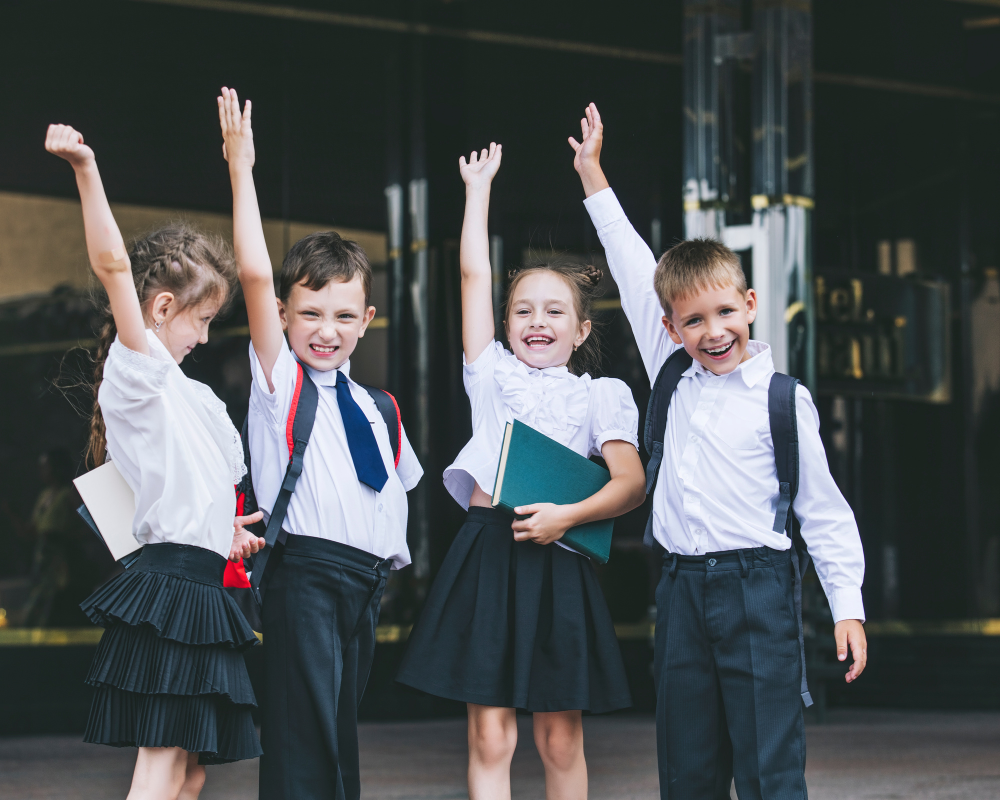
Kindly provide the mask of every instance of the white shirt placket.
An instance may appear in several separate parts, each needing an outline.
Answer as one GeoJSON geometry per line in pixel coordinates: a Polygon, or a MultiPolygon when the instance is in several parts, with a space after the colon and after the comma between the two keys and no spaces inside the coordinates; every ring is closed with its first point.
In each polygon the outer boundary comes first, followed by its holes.
{"type": "Polygon", "coordinates": [[[679,475],[683,486],[683,505],[686,525],[696,554],[705,553],[706,523],[702,515],[701,500],[701,489],[695,485],[695,470],[700,459],[707,426],[711,413],[725,383],[725,377],[708,376],[697,373],[693,376],[693,380],[704,380],[705,384],[700,391],[695,410],[690,419],[687,437],[680,463],[679,475]]]}

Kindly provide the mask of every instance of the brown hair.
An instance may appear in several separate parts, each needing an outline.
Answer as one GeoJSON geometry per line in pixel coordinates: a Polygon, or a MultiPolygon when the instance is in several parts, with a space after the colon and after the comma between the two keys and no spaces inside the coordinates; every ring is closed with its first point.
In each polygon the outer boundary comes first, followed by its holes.
{"type": "Polygon", "coordinates": [[[344,239],[335,231],[312,233],[294,244],[285,256],[280,276],[279,296],[283,303],[287,301],[293,287],[300,283],[310,290],[318,291],[332,281],[348,282],[360,275],[364,291],[366,309],[370,304],[372,285],[372,270],[365,252],[357,242],[344,239]]]}
{"type": "MultiPolygon", "coordinates": [[[[173,223],[132,242],[129,251],[132,275],[141,307],[145,317],[148,303],[160,292],[173,292],[181,310],[215,299],[220,300],[220,309],[230,300],[237,276],[236,266],[230,248],[221,237],[203,234],[185,223],[173,223]]],[[[105,295],[98,301],[103,318],[94,359],[93,388],[93,406],[86,458],[93,467],[105,462],[106,430],[98,399],[105,363],[110,347],[118,334],[108,301],[105,295]]]]}
{"type": "Polygon", "coordinates": [[[570,372],[578,376],[587,373],[595,373],[601,366],[601,346],[600,335],[593,323],[593,301],[597,293],[597,287],[603,276],[603,271],[594,266],[555,261],[546,261],[511,270],[508,275],[509,280],[506,295],[504,321],[508,323],[511,310],[511,302],[518,284],[527,276],[545,271],[552,272],[560,276],[570,288],[573,295],[575,309],[579,322],[592,321],[591,332],[584,341],[572,354],[567,365],[570,372]]]}
{"type": "Polygon", "coordinates": [[[713,239],[698,238],[681,242],[663,253],[657,265],[654,276],[654,288],[666,316],[672,316],[672,302],[676,299],[685,298],[709,288],[722,288],[733,286],[744,296],[747,291],[747,283],[739,257],[725,245],[713,239]]]}

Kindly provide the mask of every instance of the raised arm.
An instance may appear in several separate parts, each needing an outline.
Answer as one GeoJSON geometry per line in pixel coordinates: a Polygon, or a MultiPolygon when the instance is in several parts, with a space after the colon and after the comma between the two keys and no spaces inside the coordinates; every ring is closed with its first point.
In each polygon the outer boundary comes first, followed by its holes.
{"type": "Polygon", "coordinates": [[[274,290],[273,272],[265,241],[252,172],[255,161],[255,153],[251,122],[251,103],[248,99],[241,115],[236,91],[223,87],[217,100],[223,141],[223,154],[229,165],[233,194],[233,225],[235,254],[248,315],[252,343],[269,388],[273,392],[272,371],[285,341],[274,290]]]}
{"type": "Polygon", "coordinates": [[[107,293],[119,338],[123,345],[136,352],[149,355],[145,323],[133,280],[130,263],[121,234],[112,214],[101,180],[93,150],[85,144],[82,134],[67,125],[49,125],[45,145],[47,150],[69,162],[75,171],[83,212],[87,248],[91,266],[107,293]]]}
{"type": "Polygon", "coordinates": [[[466,205],[461,238],[460,253],[463,347],[467,364],[474,362],[494,338],[495,334],[492,301],[492,275],[489,259],[488,214],[491,183],[500,165],[502,154],[502,146],[491,143],[489,150],[483,149],[479,156],[473,151],[467,164],[464,155],[459,161],[461,176],[466,185],[466,205]]]}
{"type": "Polygon", "coordinates": [[[679,347],[671,341],[662,322],[663,310],[654,288],[656,258],[646,243],[638,234],[625,215],[603,172],[600,162],[604,130],[600,115],[595,105],[591,102],[581,123],[582,142],[570,136],[568,141],[575,151],[574,166],[580,176],[586,196],[585,205],[604,247],[608,265],[619,288],[622,306],[628,318],[651,383],[655,380],[661,366],[673,351],[679,347]]]}

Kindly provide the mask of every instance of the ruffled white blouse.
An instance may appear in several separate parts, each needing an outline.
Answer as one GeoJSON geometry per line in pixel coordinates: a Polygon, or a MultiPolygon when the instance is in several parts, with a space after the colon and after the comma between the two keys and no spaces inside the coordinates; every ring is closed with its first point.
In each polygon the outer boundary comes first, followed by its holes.
{"type": "Polygon", "coordinates": [[[240,436],[230,420],[224,403],[206,385],[186,377],[154,332],[147,330],[148,357],[127,348],[116,339],[109,351],[98,396],[106,426],[108,453],[137,498],[132,534],[143,544],[165,542],[192,545],[209,549],[227,558],[232,543],[235,508],[234,486],[246,472],[240,436]]]}
{"type": "Polygon", "coordinates": [[[456,459],[444,472],[444,483],[448,491],[463,508],[468,508],[475,484],[488,494],[493,492],[506,423],[517,419],[584,456],[600,455],[605,441],[624,440],[637,447],[638,411],[629,388],[621,380],[606,378],[593,379],[588,375],[574,376],[565,366],[533,370],[494,340],[473,363],[464,365],[463,378],[472,409],[473,435],[456,459]]]}

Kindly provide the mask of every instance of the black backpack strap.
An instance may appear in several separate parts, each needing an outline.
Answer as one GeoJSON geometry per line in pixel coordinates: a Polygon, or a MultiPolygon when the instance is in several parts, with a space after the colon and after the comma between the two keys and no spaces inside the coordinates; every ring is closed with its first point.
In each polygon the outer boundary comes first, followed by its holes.
{"type": "MultiPolygon", "coordinates": [[[[644,429],[644,446],[650,457],[646,471],[646,494],[651,494],[655,487],[663,456],[664,440],[669,406],[674,392],[684,372],[691,366],[693,358],[682,348],[675,351],[665,362],[661,368],[654,383],[647,410],[644,429]]],[[[656,544],[653,532],[653,514],[651,510],[643,540],[646,546],[652,549],[656,544]]]]}
{"type": "Polygon", "coordinates": [[[792,541],[791,559],[795,578],[794,599],[800,649],[801,669],[800,693],[806,708],[813,704],[807,682],[802,609],[802,579],[809,565],[810,558],[804,542],[799,534],[793,507],[799,483],[799,463],[796,400],[798,380],[785,374],[776,373],[772,376],[768,391],[768,411],[779,489],[779,498],[773,528],[774,532],[785,532],[792,541]]]}
{"type": "Polygon", "coordinates": [[[790,517],[799,479],[798,437],[795,398],[799,381],[792,377],[776,372],[772,377],[768,392],[768,409],[780,494],[772,531],[790,533],[790,517]]]}
{"type": "MultiPolygon", "coordinates": [[[[252,589],[259,599],[259,588],[269,556],[279,536],[296,483],[302,471],[304,454],[310,438],[317,410],[318,394],[316,386],[306,373],[300,364],[296,364],[297,370],[297,379],[286,426],[286,434],[289,450],[289,462],[278,494],[273,505],[264,536],[266,543],[265,547],[255,556],[250,581],[252,589]]],[[[244,442],[247,448],[247,437],[245,431],[244,442]]]]}
{"type": "Polygon", "coordinates": [[[394,460],[394,466],[398,467],[400,457],[402,441],[402,429],[401,416],[397,402],[392,394],[384,390],[363,384],[359,384],[372,397],[385,424],[388,432],[394,460]]]}

